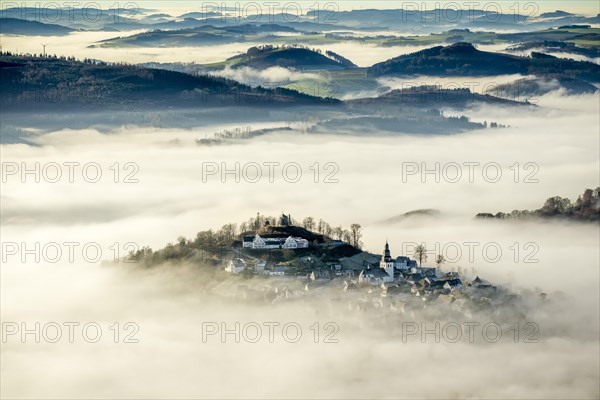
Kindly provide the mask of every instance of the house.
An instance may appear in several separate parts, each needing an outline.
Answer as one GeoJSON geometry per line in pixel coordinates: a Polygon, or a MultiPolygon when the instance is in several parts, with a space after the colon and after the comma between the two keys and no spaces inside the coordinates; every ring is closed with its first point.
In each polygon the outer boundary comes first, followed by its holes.
{"type": "Polygon", "coordinates": [[[270,272],[270,275],[275,276],[281,276],[285,275],[285,267],[283,266],[278,265],[273,268],[273,271],[270,272]]]}
{"type": "Polygon", "coordinates": [[[255,263],[254,268],[254,272],[258,274],[264,274],[267,266],[267,261],[265,260],[257,260],[255,263]]]}
{"type": "Polygon", "coordinates": [[[473,281],[468,284],[468,286],[473,287],[480,289],[489,289],[496,290],[496,286],[491,285],[490,283],[486,281],[479,278],[479,276],[476,276],[476,277],[473,281]]]}
{"type": "Polygon", "coordinates": [[[330,272],[327,270],[316,270],[311,272],[312,273],[308,276],[311,281],[327,281],[331,279],[330,272]]]}
{"type": "Polygon", "coordinates": [[[419,272],[424,276],[435,277],[437,273],[437,269],[432,267],[418,267],[417,270],[419,272]]]}
{"type": "Polygon", "coordinates": [[[457,279],[448,279],[444,281],[444,283],[443,288],[448,290],[462,287],[462,282],[460,279],[456,278],[457,279]]]}
{"type": "Polygon", "coordinates": [[[285,241],[282,247],[285,249],[287,249],[308,248],[309,242],[308,244],[308,240],[301,238],[289,236],[285,241]]]}
{"type": "Polygon", "coordinates": [[[358,283],[365,283],[373,285],[378,286],[386,282],[391,282],[390,277],[386,271],[380,268],[373,268],[371,269],[366,269],[361,271],[358,278],[358,283]]]}
{"type": "Polygon", "coordinates": [[[416,272],[414,273],[410,272],[412,273],[407,273],[405,276],[407,281],[416,283],[424,279],[424,275],[421,274],[416,272]]]}
{"type": "Polygon", "coordinates": [[[342,266],[340,262],[336,260],[337,261],[327,261],[326,264],[327,268],[336,276],[341,276],[342,274],[342,266]]]}
{"type": "Polygon", "coordinates": [[[412,260],[408,257],[404,256],[398,256],[395,261],[395,268],[397,269],[404,270],[408,270],[413,267],[417,267],[417,263],[416,260],[412,260]]]}
{"type": "Polygon", "coordinates": [[[244,259],[236,258],[231,260],[230,260],[225,268],[225,271],[235,274],[239,274],[239,273],[243,272],[247,265],[244,259]]]}
{"type": "Polygon", "coordinates": [[[431,286],[440,289],[448,290],[455,289],[462,287],[462,282],[460,278],[455,273],[449,273],[433,281],[431,286]]]}

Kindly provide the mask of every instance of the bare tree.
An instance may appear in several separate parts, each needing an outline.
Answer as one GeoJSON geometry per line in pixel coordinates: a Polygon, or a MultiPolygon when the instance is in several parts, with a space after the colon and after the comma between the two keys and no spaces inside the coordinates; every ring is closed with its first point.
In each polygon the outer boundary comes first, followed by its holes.
{"type": "Polygon", "coordinates": [[[442,264],[446,261],[445,257],[443,255],[439,254],[438,254],[436,258],[436,264],[438,269],[440,269],[442,264]]]}
{"type": "Polygon", "coordinates": [[[426,253],[427,251],[424,245],[421,244],[416,247],[414,251],[414,256],[418,261],[419,259],[419,265],[421,268],[422,264],[422,261],[426,261],[427,259],[427,255],[426,253]]]}
{"type": "Polygon", "coordinates": [[[226,243],[227,242],[233,241],[236,235],[236,224],[228,223],[230,224],[225,224],[220,230],[220,235],[226,243]]]}
{"type": "Polygon", "coordinates": [[[322,232],[325,236],[330,237],[332,236],[332,229],[330,225],[326,222],[324,222],[323,225],[323,232],[322,232]]]}
{"type": "Polygon", "coordinates": [[[352,235],[350,231],[345,229],[344,229],[342,233],[342,240],[347,243],[351,243],[352,241],[352,235]]]}
{"type": "Polygon", "coordinates": [[[362,228],[360,224],[355,223],[350,226],[351,238],[351,244],[355,247],[359,249],[363,246],[361,241],[362,235],[362,231],[361,233],[362,228]]]}
{"type": "Polygon", "coordinates": [[[314,229],[315,225],[315,222],[313,217],[305,217],[303,221],[303,227],[308,230],[310,230],[314,229]]]}
{"type": "Polygon", "coordinates": [[[334,228],[334,233],[337,240],[342,240],[343,236],[343,228],[341,226],[337,226],[339,227],[334,228]]]}
{"type": "Polygon", "coordinates": [[[317,226],[317,232],[322,234],[323,232],[323,227],[324,221],[321,219],[319,219],[317,226]]]}

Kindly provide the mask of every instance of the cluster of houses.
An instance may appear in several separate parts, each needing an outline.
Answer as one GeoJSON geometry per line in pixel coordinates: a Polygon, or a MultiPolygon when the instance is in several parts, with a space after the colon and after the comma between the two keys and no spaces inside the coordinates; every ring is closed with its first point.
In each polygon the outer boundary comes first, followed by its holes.
{"type": "MultiPolygon", "coordinates": [[[[307,277],[314,281],[330,280],[336,277],[343,277],[356,278],[356,284],[377,286],[398,283],[409,283],[432,289],[441,288],[449,289],[461,287],[463,283],[457,273],[453,272],[443,273],[438,268],[417,266],[417,261],[405,256],[392,257],[387,240],[381,257],[367,252],[362,252],[351,257],[342,258],[338,260],[324,260],[321,268],[315,269],[308,274],[294,275],[303,279],[307,277]]],[[[238,274],[245,271],[260,275],[281,276],[286,275],[286,265],[271,264],[264,260],[257,259],[248,262],[241,258],[233,258],[227,265],[225,270],[234,274],[238,274]]],[[[244,237],[244,247],[248,248],[271,249],[295,249],[308,247],[308,241],[302,238],[286,237],[271,235],[274,237],[262,237],[257,234],[256,236],[244,237]]],[[[298,257],[298,261],[311,261],[311,256],[298,257]]]]}
{"type": "Polygon", "coordinates": [[[299,237],[285,236],[274,234],[269,234],[261,235],[257,234],[254,236],[243,236],[243,248],[262,249],[272,250],[275,249],[295,249],[308,248],[309,244],[308,240],[299,237]]]}
{"type": "Polygon", "coordinates": [[[356,282],[344,282],[343,290],[347,292],[368,293],[364,296],[354,297],[348,305],[350,310],[362,311],[376,309],[388,309],[392,311],[406,311],[406,306],[410,304],[422,304],[447,306],[454,310],[469,313],[473,310],[473,306],[480,307],[492,307],[496,304],[508,302],[515,299],[514,295],[508,296],[494,286],[478,277],[470,281],[463,282],[456,272],[450,272],[434,279],[429,277],[418,280],[400,278],[398,281],[384,283],[365,292],[356,282]]]}
{"type": "Polygon", "coordinates": [[[255,274],[262,275],[277,276],[281,276],[285,275],[285,267],[280,265],[268,265],[268,262],[265,260],[255,260],[254,264],[250,266],[244,259],[239,258],[235,258],[230,260],[226,266],[224,270],[233,274],[239,274],[249,269],[255,274]]]}
{"type": "MultiPolygon", "coordinates": [[[[460,309],[475,300],[478,304],[491,303],[499,294],[496,287],[478,277],[466,282],[457,272],[442,272],[436,268],[418,266],[416,261],[404,256],[393,258],[390,253],[389,245],[386,240],[383,256],[363,252],[350,257],[327,261],[320,260],[320,268],[314,269],[308,274],[294,274],[295,280],[285,282],[281,294],[276,290],[272,301],[302,296],[307,292],[331,287],[329,283],[337,277],[343,277],[342,291],[349,292],[368,293],[368,298],[356,297],[351,303],[349,308],[359,310],[377,308],[394,309],[412,301],[446,304],[456,309],[460,309]],[[297,282],[305,288],[301,292],[292,290],[293,282],[297,282]]],[[[246,261],[240,258],[233,258],[224,269],[234,274],[245,272],[260,275],[284,277],[290,275],[286,266],[258,259],[246,261]]],[[[305,261],[309,264],[315,261],[314,256],[304,256],[296,259],[305,261]]],[[[252,290],[245,288],[243,298],[248,298],[252,290]]],[[[254,293],[259,297],[266,294],[254,293]]]]}

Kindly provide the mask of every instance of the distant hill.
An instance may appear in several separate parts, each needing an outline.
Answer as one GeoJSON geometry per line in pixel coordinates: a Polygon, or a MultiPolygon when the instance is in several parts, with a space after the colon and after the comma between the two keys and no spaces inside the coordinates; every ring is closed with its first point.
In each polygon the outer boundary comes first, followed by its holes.
{"type": "Polygon", "coordinates": [[[581,79],[593,82],[600,82],[600,65],[588,62],[568,60],[533,52],[531,57],[521,57],[499,53],[487,52],[477,50],[472,44],[461,42],[448,46],[438,46],[410,54],[400,56],[374,65],[368,69],[368,76],[400,75],[464,76],[488,76],[512,74],[533,75],[543,75],[552,74],[581,79]]]}
{"type": "MultiPolygon", "coordinates": [[[[452,27],[491,31],[507,30],[518,31],[527,31],[533,29],[544,29],[569,24],[598,24],[598,17],[589,18],[562,12],[548,13],[541,18],[538,13],[517,12],[506,9],[502,12],[496,12],[486,7],[479,7],[475,5],[473,9],[454,10],[447,7],[441,7],[417,10],[412,8],[380,9],[367,8],[335,12],[334,17],[339,24],[355,28],[370,28],[382,31],[387,29],[424,34],[437,33],[452,27]]],[[[324,14],[322,10],[308,11],[307,16],[318,18],[324,14]]]]}
{"type": "Polygon", "coordinates": [[[344,68],[356,68],[356,65],[349,60],[331,51],[327,51],[325,55],[317,51],[302,47],[281,47],[266,45],[268,46],[254,47],[249,48],[246,53],[229,58],[228,60],[233,68],[247,66],[258,69],[276,66],[297,69],[321,69],[344,68]]]}
{"type": "Polygon", "coordinates": [[[2,88],[0,100],[3,110],[12,109],[22,111],[38,107],[64,108],[69,106],[119,108],[123,105],[138,106],[147,108],[182,107],[211,107],[228,105],[251,106],[275,106],[291,104],[337,104],[337,100],[320,98],[281,88],[269,89],[245,85],[229,79],[201,75],[195,76],[173,71],[145,68],[128,65],[114,65],[91,61],[82,62],[57,58],[15,56],[4,54],[0,60],[0,81],[2,88]]]}
{"type": "MultiPolygon", "coordinates": [[[[556,42],[561,43],[565,46],[572,46],[577,51],[583,51],[598,52],[600,45],[600,29],[591,27],[587,25],[569,25],[554,29],[529,30],[510,33],[498,33],[490,30],[452,29],[439,33],[433,33],[425,35],[395,36],[389,36],[381,37],[381,45],[386,47],[401,46],[426,46],[445,45],[463,42],[475,44],[503,44],[516,46],[523,44],[537,42],[556,42]]],[[[347,40],[353,40],[352,36],[328,33],[327,36],[347,40]]]]}
{"type": "Polygon", "coordinates": [[[132,46],[151,47],[168,47],[197,46],[211,44],[220,44],[240,42],[244,42],[257,36],[264,37],[265,34],[271,34],[279,32],[294,33],[300,33],[293,28],[276,24],[246,24],[226,26],[202,25],[203,21],[187,18],[180,22],[168,22],[164,24],[164,28],[169,30],[158,29],[133,35],[108,39],[100,41],[89,47],[128,47],[132,46]],[[173,30],[175,26],[183,24],[187,23],[188,27],[173,30]]]}
{"type": "Polygon", "coordinates": [[[441,216],[441,212],[436,209],[417,209],[398,215],[379,221],[379,224],[390,224],[399,223],[404,221],[409,218],[436,218],[441,216]]]}
{"type": "MultiPolygon", "coordinates": [[[[517,51],[540,50],[545,52],[562,53],[567,53],[579,55],[592,58],[600,57],[600,52],[598,48],[587,48],[578,46],[571,42],[555,41],[535,41],[531,42],[522,43],[510,47],[506,50],[513,51],[517,51]]],[[[600,34],[592,33],[590,34],[577,36],[576,38],[586,37],[590,36],[590,40],[596,40],[600,42],[600,34]]]]}
{"type": "Polygon", "coordinates": [[[355,105],[373,105],[377,106],[386,105],[397,105],[419,107],[444,107],[463,108],[473,103],[481,103],[499,105],[518,106],[531,105],[527,103],[501,98],[490,95],[484,95],[472,92],[469,88],[450,89],[446,89],[436,86],[423,85],[411,88],[393,90],[374,98],[364,98],[346,101],[346,104],[355,105]]]}
{"type": "Polygon", "coordinates": [[[512,99],[531,99],[536,96],[540,96],[556,90],[563,89],[568,95],[576,95],[594,93],[598,91],[596,87],[588,82],[572,78],[558,77],[554,78],[550,77],[545,77],[541,78],[526,78],[520,79],[514,82],[498,85],[487,92],[498,97],[512,99]]]}
{"type": "Polygon", "coordinates": [[[574,14],[559,10],[555,10],[557,11],[543,13],[539,16],[542,18],[556,18],[570,16],[574,15],[574,14]]]}
{"type": "MultiPolygon", "coordinates": [[[[465,116],[445,116],[439,111],[423,105],[423,109],[404,107],[397,105],[394,110],[389,110],[389,114],[381,107],[375,107],[368,109],[364,106],[356,107],[356,110],[361,111],[361,115],[355,116],[351,115],[331,118],[317,123],[308,130],[308,132],[315,133],[368,136],[373,135],[379,136],[384,135],[410,134],[421,135],[443,135],[459,133],[477,129],[486,129],[486,124],[471,121],[465,116]],[[385,115],[364,115],[377,110],[385,115]]],[[[491,122],[490,127],[495,129],[502,126],[491,122]]]]}
{"type": "MultiPolygon", "coordinates": [[[[131,18],[132,14],[131,4],[123,3],[126,8],[121,8],[118,3],[102,5],[107,8],[100,9],[100,4],[92,2],[82,3],[88,7],[81,8],[76,6],[83,4],[76,2],[66,4],[62,4],[62,12],[57,8],[59,3],[31,3],[32,6],[28,6],[24,3],[10,2],[4,2],[0,10],[0,20],[7,18],[23,19],[30,18],[36,18],[48,21],[63,26],[78,30],[104,30],[112,27],[118,31],[121,27],[125,29],[142,29],[147,28],[147,25],[140,23],[137,19],[131,18]],[[119,15],[119,19],[114,17],[119,15]]],[[[153,11],[140,6],[135,8],[135,15],[139,15],[153,11]]],[[[29,33],[23,33],[26,35],[32,35],[29,33]]]]}
{"type": "Polygon", "coordinates": [[[35,21],[24,20],[13,18],[0,18],[0,34],[24,35],[33,36],[59,36],[66,35],[75,30],[73,29],[60,25],[43,23],[35,21]]]}
{"type": "Polygon", "coordinates": [[[207,18],[218,17],[224,15],[220,12],[208,11],[204,12],[188,12],[183,14],[178,17],[181,18],[191,18],[202,19],[207,18]]]}
{"type": "MultiPolygon", "coordinates": [[[[582,36],[592,35],[589,38],[598,37],[599,32],[599,28],[592,28],[586,25],[566,25],[555,29],[550,29],[535,31],[524,32],[506,33],[497,34],[497,39],[504,41],[511,42],[516,44],[521,43],[532,42],[557,41],[566,42],[566,41],[575,43],[582,40],[582,36]]],[[[598,43],[586,43],[587,46],[598,48],[598,43]]]]}

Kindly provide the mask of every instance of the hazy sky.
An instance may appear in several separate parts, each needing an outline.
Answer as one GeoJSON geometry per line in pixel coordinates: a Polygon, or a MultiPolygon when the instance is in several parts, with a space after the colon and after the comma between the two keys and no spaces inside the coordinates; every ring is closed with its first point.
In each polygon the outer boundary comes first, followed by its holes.
{"type": "MultiPolygon", "coordinates": [[[[407,8],[416,4],[420,7],[425,3],[427,8],[434,8],[438,6],[451,5],[456,8],[456,4],[466,9],[470,7],[477,8],[483,8],[490,2],[482,1],[415,1],[379,0],[371,1],[353,0],[319,1],[295,1],[304,9],[309,9],[317,4],[323,6],[327,4],[335,4],[340,10],[359,9],[370,9],[374,8],[385,9],[402,8],[403,4],[407,8]]],[[[503,0],[493,2],[501,5],[504,13],[513,13],[517,3],[522,7],[532,4],[538,5],[540,13],[549,11],[560,10],[590,15],[600,14],[600,4],[594,0],[561,1],[557,0],[525,1],[503,0]]],[[[159,9],[167,12],[171,11],[175,13],[202,9],[202,4],[217,3],[232,7],[238,4],[257,3],[266,10],[269,2],[282,5],[287,3],[281,0],[273,1],[266,0],[253,2],[245,0],[225,2],[195,1],[178,0],[174,1],[147,1],[139,0],[131,2],[124,1],[118,4],[123,6],[128,3],[136,3],[141,7],[159,9]]],[[[1,8],[14,7],[17,3],[21,5],[35,6],[41,3],[36,1],[15,2],[1,1],[1,8]]],[[[94,3],[109,7],[114,7],[115,1],[99,0],[94,3]]],[[[520,9],[520,14],[527,14],[527,12],[520,9]]],[[[65,7],[70,6],[65,1],[65,7]]]]}

